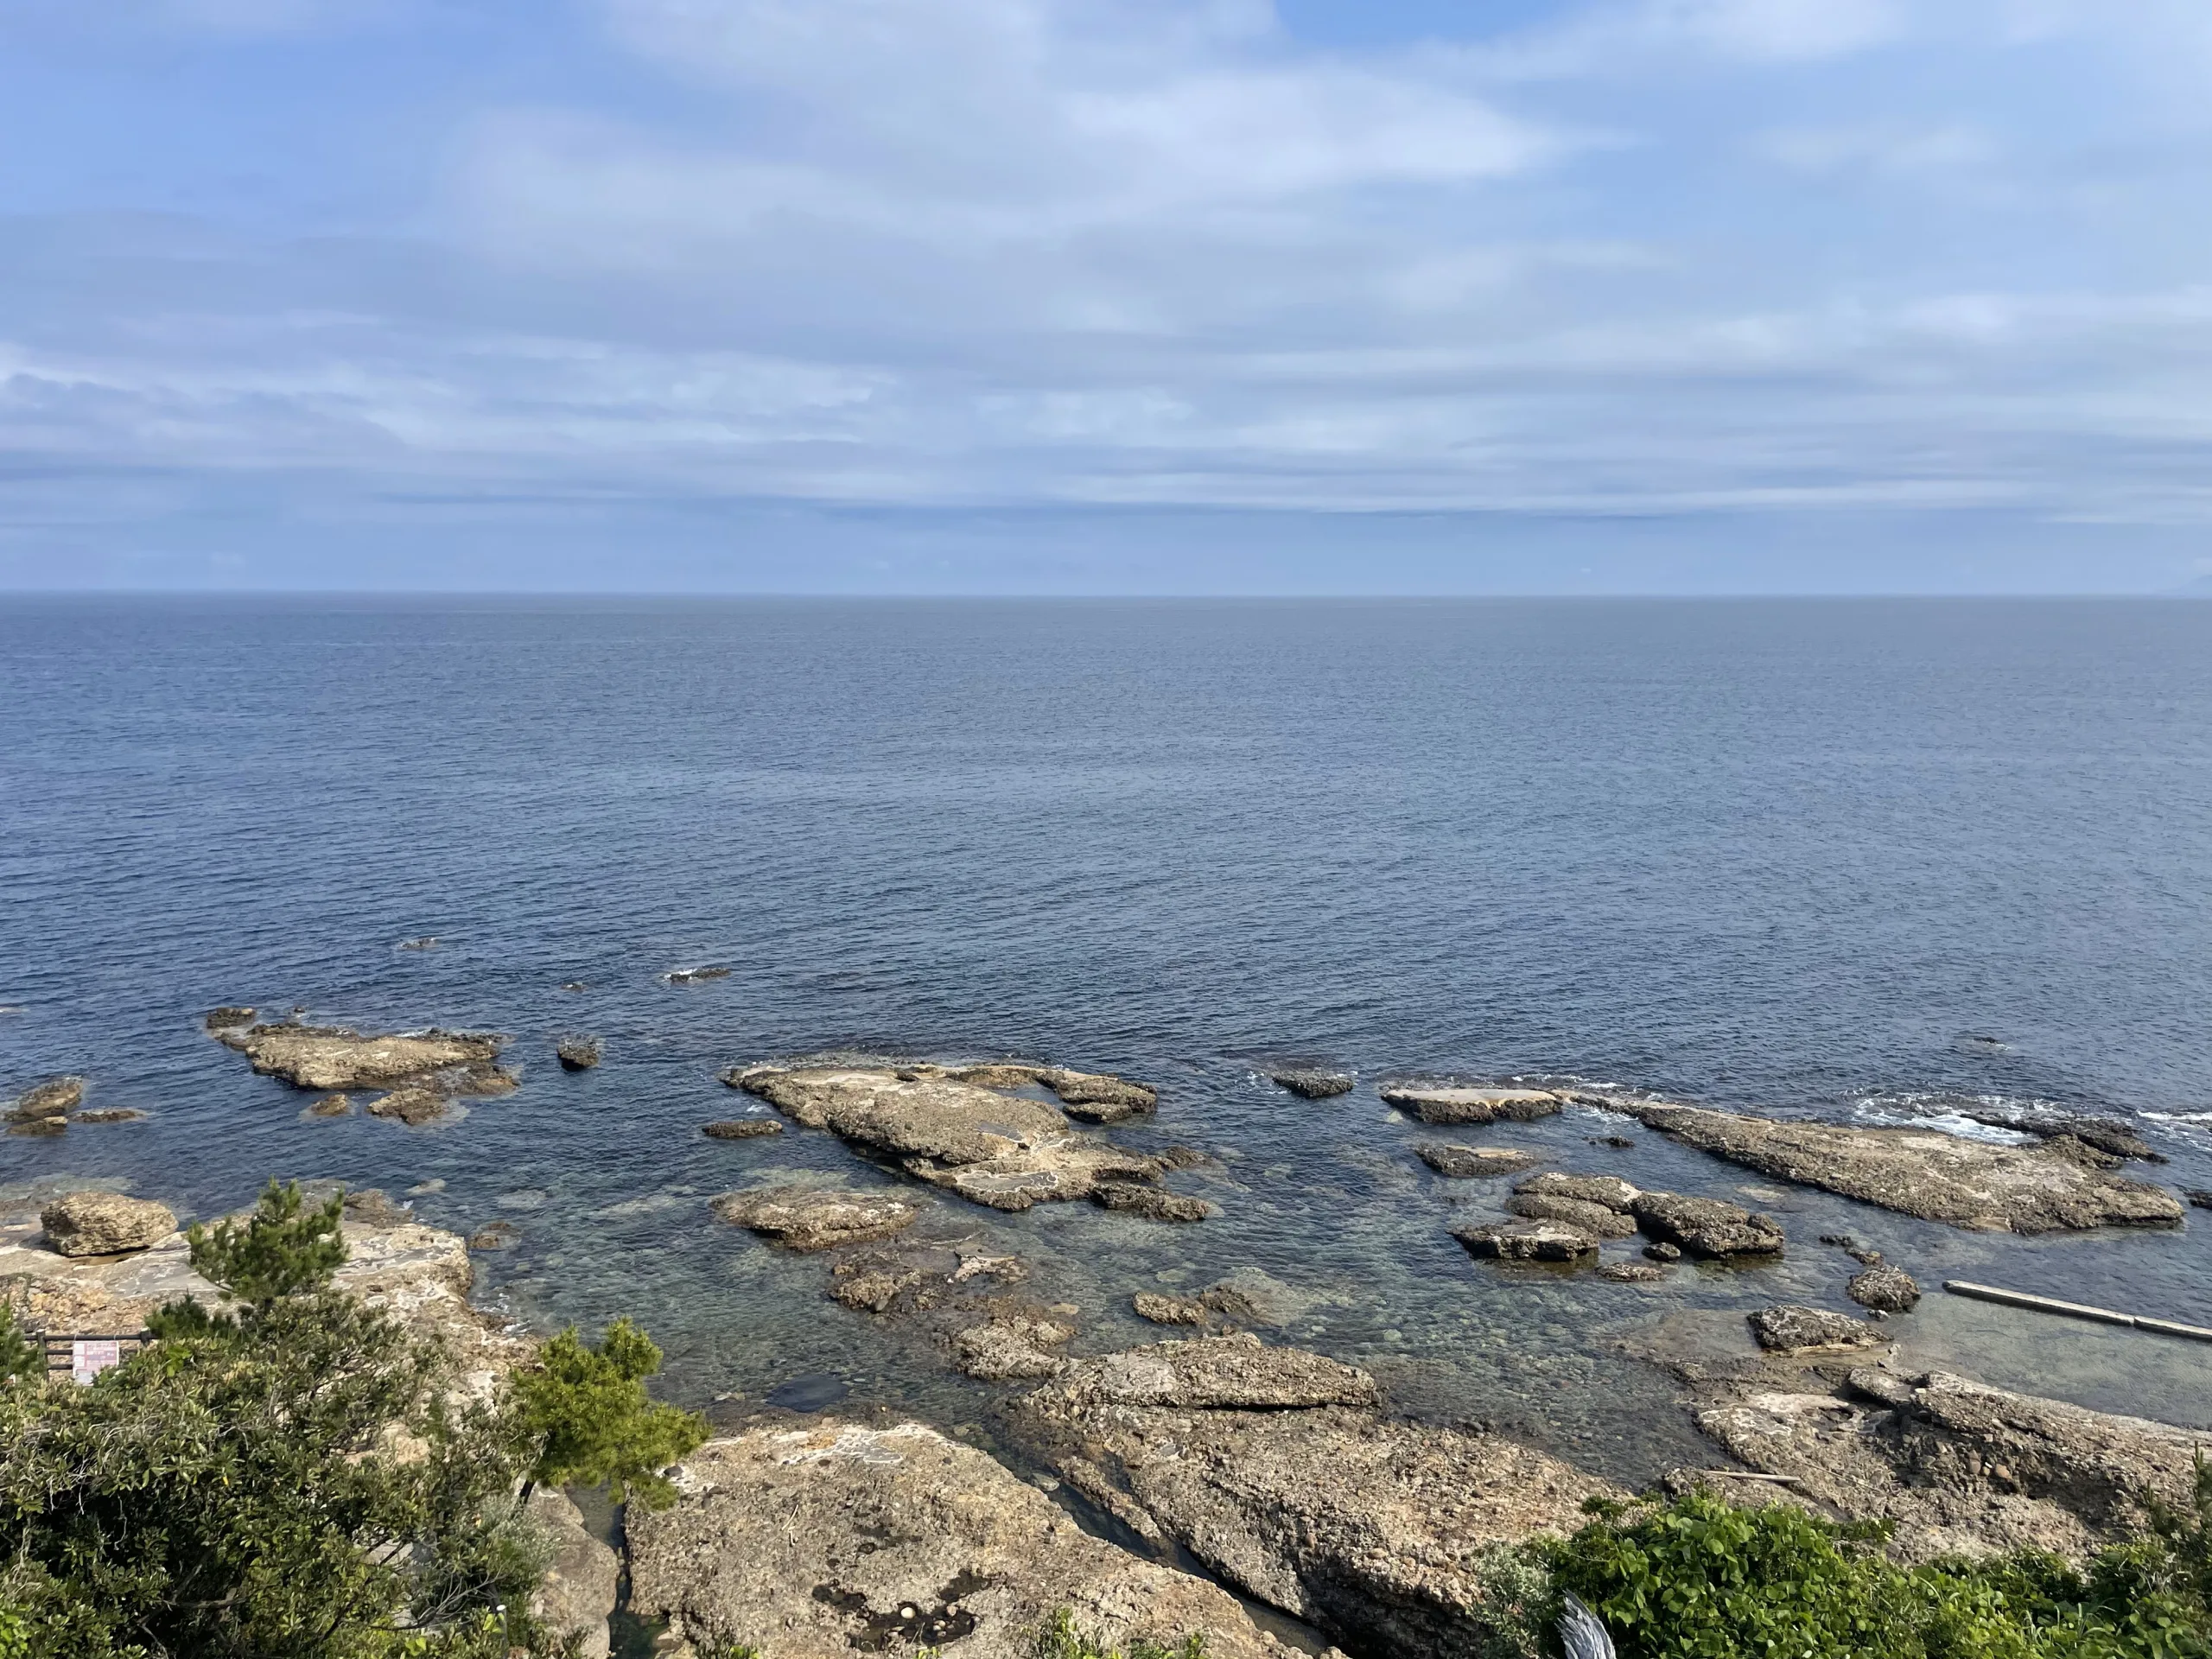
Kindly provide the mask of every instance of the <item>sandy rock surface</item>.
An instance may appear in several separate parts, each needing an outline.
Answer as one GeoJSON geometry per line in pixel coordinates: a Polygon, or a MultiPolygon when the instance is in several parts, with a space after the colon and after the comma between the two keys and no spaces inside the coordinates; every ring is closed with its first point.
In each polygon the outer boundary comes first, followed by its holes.
{"type": "MultiPolygon", "coordinates": [[[[910,1174],[971,1201],[1005,1211],[1025,1211],[1039,1202],[1087,1198],[1103,1183],[1153,1181],[1170,1166],[1162,1157],[1130,1152],[1071,1128],[1063,1110],[1048,1103],[960,1080],[940,1067],[751,1068],[727,1079],[766,1099],[801,1126],[828,1130],[865,1151],[897,1159],[910,1174]]],[[[1062,1081],[1085,1074],[1052,1073],[1062,1081]]]]}
{"type": "Polygon", "coordinates": [[[2115,1157],[2064,1135],[2036,1147],[1999,1146],[1929,1129],[1859,1128],[1768,1119],[1676,1105],[1642,1103],[1624,1109],[1670,1138],[1765,1174],[1962,1229],[2031,1233],[2113,1226],[2167,1225],[2181,1221],[2180,1201],[2160,1188],[2110,1173],[2115,1157]]]}
{"type": "Polygon", "coordinates": [[[489,1065],[499,1055],[505,1040],[496,1035],[432,1031],[417,1033],[366,1035],[345,1027],[264,1024],[219,1032],[219,1040],[245,1054],[256,1072],[279,1077],[298,1087],[319,1090],[369,1089],[404,1082],[453,1067],[489,1065]]]}
{"type": "Polygon", "coordinates": [[[1219,1587],[1090,1535],[1046,1497],[982,1452],[913,1423],[879,1430],[832,1421],[795,1430],[761,1429],[701,1447],[679,1471],[683,1501],[658,1515],[632,1510],[627,1531],[633,1610],[670,1620],[671,1632],[695,1646],[717,1641],[755,1647],[765,1659],[848,1659],[861,1650],[903,1656],[936,1647],[969,1659],[1028,1659],[1033,1631],[1061,1607],[1117,1647],[1139,1636],[1169,1643],[1200,1631],[1214,1659],[1262,1659],[1281,1650],[1219,1587]]]}
{"type": "Polygon", "coordinates": [[[1235,1586],[1369,1652],[1433,1659],[1478,1650],[1481,1555],[1489,1545],[1580,1524],[1581,1499],[1611,1489],[1556,1459],[1511,1441],[1462,1429],[1414,1424],[1385,1415],[1369,1376],[1322,1357],[1235,1337],[1167,1343],[1074,1363],[1015,1406],[1017,1427],[1077,1491],[1147,1539],[1175,1542],[1235,1586]]]}
{"type": "Polygon", "coordinates": [[[2187,1497],[2197,1452],[2212,1455],[2212,1431],[2190,1431],[2005,1391],[1940,1371],[1912,1376],[1864,1366],[1837,1392],[1816,1391],[1818,1376],[1799,1373],[1707,1389],[1720,1396],[1699,1412],[1698,1425],[1714,1442],[1755,1471],[1795,1478],[1791,1491],[1836,1516],[1894,1522],[1896,1553],[1909,1560],[2032,1546],[2077,1557],[2141,1529],[2147,1497],[2177,1503],[2187,1497]]]}

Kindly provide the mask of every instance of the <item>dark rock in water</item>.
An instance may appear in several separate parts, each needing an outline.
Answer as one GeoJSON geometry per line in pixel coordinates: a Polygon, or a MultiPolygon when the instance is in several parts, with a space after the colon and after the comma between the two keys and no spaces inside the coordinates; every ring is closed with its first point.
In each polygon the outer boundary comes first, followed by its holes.
{"type": "Polygon", "coordinates": [[[1597,1269],[1599,1278],[1615,1282],[1634,1283],[1662,1281],[1668,1276],[1665,1268],[1644,1263],[1614,1262],[1603,1263],[1597,1269]]]}
{"type": "Polygon", "coordinates": [[[810,1373],[786,1380],[768,1391],[766,1402],[779,1408],[804,1413],[817,1412],[846,1398],[850,1389],[843,1380],[830,1373],[810,1373]]]}
{"type": "Polygon", "coordinates": [[[55,1136],[66,1133],[70,1120],[65,1116],[54,1116],[9,1121],[5,1132],[8,1135],[29,1137],[55,1136]]]}
{"type": "Polygon", "coordinates": [[[452,1104],[448,1096],[431,1088],[415,1086],[388,1093],[370,1104],[367,1109],[371,1116],[396,1120],[410,1127],[420,1127],[444,1116],[452,1104]]]}
{"type": "Polygon", "coordinates": [[[409,951],[424,951],[435,948],[441,941],[435,936],[421,936],[400,941],[397,948],[409,951]]]}
{"type": "Polygon", "coordinates": [[[2212,1210],[2212,1189],[2190,1188],[2183,1190],[2183,1195],[2193,1206],[2212,1210]]]}
{"type": "Polygon", "coordinates": [[[1675,1244],[1694,1255],[1717,1259],[1779,1255],[1786,1243],[1780,1227],[1770,1218],[1725,1201],[1662,1192],[1643,1192],[1634,1200],[1630,1210],[1642,1230],[1659,1241],[1675,1244]]]}
{"type": "Polygon", "coordinates": [[[1090,1074],[1057,1068],[1042,1072],[1038,1078],[1058,1096],[1071,1116],[1092,1122],[1116,1122],[1154,1110],[1157,1103],[1157,1092],[1149,1086],[1104,1074],[1090,1074]]]}
{"type": "Polygon", "coordinates": [[[732,969],[727,966],[707,965],[671,970],[662,976],[664,982],[671,985],[690,985],[726,979],[731,976],[732,969]]]}
{"type": "Polygon", "coordinates": [[[397,1203],[381,1188],[345,1189],[342,1205],[345,1219],[373,1227],[387,1228],[410,1223],[415,1218],[407,1206],[397,1203]]]}
{"type": "Polygon", "coordinates": [[[1565,1198],[1599,1206],[1621,1214],[1628,1214],[1642,1190],[1618,1177],[1598,1175],[1577,1175],[1549,1171],[1519,1181],[1514,1189],[1516,1195],[1565,1198]]]}
{"type": "Polygon", "coordinates": [[[306,1109],[306,1116],[316,1117],[339,1117],[351,1116],[354,1104],[346,1094],[334,1093],[320,1098],[306,1109]]]}
{"type": "Polygon", "coordinates": [[[523,1236],[519,1228],[511,1222],[502,1220],[491,1223],[471,1235],[467,1240],[468,1249],[477,1251],[493,1251],[510,1249],[520,1243],[523,1236]]]}
{"type": "Polygon", "coordinates": [[[251,1007],[239,1006],[226,1006],[211,1010],[204,1018],[205,1028],[210,1032],[250,1025],[255,1018],[257,1010],[251,1007]]]}
{"type": "Polygon", "coordinates": [[[1846,1291],[1852,1300],[1865,1306],[1887,1313],[1903,1313],[1914,1307],[1923,1294],[1916,1282],[1903,1270],[1886,1264],[1872,1266],[1850,1279],[1846,1291]]]}
{"type": "Polygon", "coordinates": [[[556,1056],[565,1071],[576,1071],[591,1069],[599,1065],[601,1056],[601,1044],[595,1036],[563,1037],[556,1043],[556,1056]]]}
{"type": "Polygon", "coordinates": [[[709,1122],[703,1127],[703,1132],[708,1137],[721,1140],[740,1140],[780,1135],[783,1131],[784,1125],[777,1120],[766,1118],[750,1118],[709,1122]]]}
{"type": "Polygon", "coordinates": [[[1141,1317],[1154,1323],[1172,1325],[1203,1325],[1209,1322],[1212,1311],[1204,1300],[1194,1297],[1183,1297],[1140,1292],[1133,1296],[1134,1311],[1141,1317]]]}
{"type": "Polygon", "coordinates": [[[79,1113],[74,1119],[76,1123],[97,1125],[143,1121],[148,1119],[149,1114],[138,1109],[118,1108],[79,1113]]]}
{"type": "Polygon", "coordinates": [[[585,982],[573,981],[564,982],[558,988],[563,991],[568,993],[580,993],[590,988],[585,982]]]}
{"type": "Polygon", "coordinates": [[[1564,1105],[1560,1096],[1551,1091],[1540,1090],[1397,1084],[1385,1084],[1378,1091],[1384,1103],[1425,1122],[1441,1125],[1481,1124],[1499,1121],[1530,1121],[1560,1112],[1564,1105]]]}
{"type": "Polygon", "coordinates": [[[1999,1146],[1923,1128],[1862,1128],[1758,1117],[1648,1102],[1621,1108],[1669,1138],[1776,1178],[1810,1185],[1897,1211],[1970,1230],[2034,1233],[2121,1225],[2174,1225],[2182,1217],[2180,1203],[2158,1187],[2113,1176],[2100,1166],[2111,1158],[2069,1135],[2032,1147],[1999,1146]]]}
{"type": "Polygon", "coordinates": [[[2009,1052],[2012,1046],[1998,1037],[1980,1033],[1966,1033],[1961,1034],[1958,1040],[1960,1046],[1974,1051],[1986,1052],[2009,1052]]]}
{"type": "Polygon", "coordinates": [[[1838,1313],[1797,1305],[1780,1305],[1746,1316],[1754,1338],[1763,1349],[1784,1353],[1849,1350],[1879,1344],[1888,1339],[1880,1332],[1865,1322],[1838,1313]]]}
{"type": "Polygon", "coordinates": [[[919,1206],[890,1192],[860,1192],[825,1188],[781,1186],[731,1192],[712,1200],[713,1211],[721,1219],[761,1234],[794,1250],[809,1251],[890,1236],[911,1224],[920,1215],[919,1206]]]}
{"type": "Polygon", "coordinates": [[[1553,1220],[1518,1219],[1509,1222],[1464,1225],[1452,1230],[1452,1235],[1474,1256],[1503,1260],[1572,1262],[1595,1254],[1599,1245],[1598,1238],[1570,1224],[1553,1220]]]}
{"type": "Polygon", "coordinates": [[[1677,1244],[1659,1240],[1643,1247],[1643,1254],[1650,1261],[1668,1264],[1677,1262],[1684,1259],[1685,1253],[1677,1244]]]}
{"type": "Polygon", "coordinates": [[[1516,1193],[1503,1205],[1510,1214],[1527,1219],[1558,1221],[1599,1239],[1615,1239],[1629,1237],[1637,1230],[1636,1222],[1609,1206],[1577,1198],[1539,1193],[1516,1193]]]}
{"type": "Polygon", "coordinates": [[[1631,1138],[1616,1135],[1588,1138],[1590,1144],[1616,1149],[1631,1149],[1637,1144],[1631,1138]]]}
{"type": "Polygon", "coordinates": [[[1494,1179],[1526,1171],[1541,1160],[1536,1155],[1516,1150],[1433,1142],[1420,1144],[1414,1150],[1422,1161],[1439,1174],[1451,1179],[1494,1179]]]}
{"type": "Polygon", "coordinates": [[[1321,1068],[1287,1067],[1268,1070],[1265,1074],[1268,1079],[1287,1090],[1309,1099],[1328,1098],[1348,1093],[1354,1087],[1355,1080],[1350,1074],[1321,1068]]]}
{"type": "Polygon", "coordinates": [[[1137,1215],[1146,1219],[1181,1223],[1203,1221],[1211,1214],[1211,1206],[1203,1200],[1151,1185],[1130,1182],[1103,1182],[1094,1185],[1090,1193],[1093,1201],[1105,1209],[1137,1215]]]}
{"type": "Polygon", "coordinates": [[[67,1076],[54,1077],[32,1087],[17,1096],[7,1116],[8,1121],[19,1122],[41,1118],[63,1116],[76,1109],[83,1099],[86,1084],[82,1077],[67,1076]]]}

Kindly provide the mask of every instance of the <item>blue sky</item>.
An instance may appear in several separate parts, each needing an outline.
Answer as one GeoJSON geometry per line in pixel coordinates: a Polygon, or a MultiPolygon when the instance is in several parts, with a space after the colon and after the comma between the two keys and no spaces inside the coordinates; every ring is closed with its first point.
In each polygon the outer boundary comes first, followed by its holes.
{"type": "Polygon", "coordinates": [[[2212,3],[2191,0],[0,0],[0,586],[692,588],[745,591],[2163,591],[2212,577],[2212,3]]]}

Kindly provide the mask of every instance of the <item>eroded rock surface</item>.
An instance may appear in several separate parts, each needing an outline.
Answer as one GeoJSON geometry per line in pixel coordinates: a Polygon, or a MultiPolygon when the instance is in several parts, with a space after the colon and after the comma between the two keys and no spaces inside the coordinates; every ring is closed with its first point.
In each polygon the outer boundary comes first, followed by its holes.
{"type": "Polygon", "coordinates": [[[2158,1187],[2110,1173],[2113,1158],[2067,1135],[2035,1147],[2005,1147],[1918,1128],[1867,1128],[1774,1120],[1670,1104],[1629,1103],[1622,1109],[1671,1138],[1761,1173],[1916,1217],[1970,1230],[2031,1233],[2113,1226],[2171,1225],[2181,1220],[2182,1206],[2172,1195],[2158,1187]]]}
{"type": "Polygon", "coordinates": [[[592,1069],[599,1065],[602,1053],[602,1045],[597,1037],[576,1036],[560,1039],[556,1045],[556,1058],[565,1071],[576,1071],[592,1069]]]}
{"type": "Polygon", "coordinates": [[[63,1256],[97,1256],[144,1250],[177,1231],[176,1216],[165,1205],[105,1192],[82,1192],[68,1195],[44,1207],[39,1215],[48,1245],[63,1256]]]}
{"type": "Polygon", "coordinates": [[[727,1193],[712,1200],[712,1211],[721,1220],[749,1229],[794,1250],[810,1251],[888,1237],[911,1225],[921,1213],[920,1206],[891,1191],[856,1192],[836,1189],[785,1185],[727,1193]]]}
{"type": "Polygon", "coordinates": [[[1474,1147],[1449,1143],[1421,1143],[1414,1150],[1422,1161],[1439,1174],[1452,1179],[1494,1179],[1528,1170],[1541,1160],[1535,1154],[1503,1148],[1474,1147]]]}
{"type": "Polygon", "coordinates": [[[1540,1192],[1517,1192],[1503,1206],[1510,1214],[1529,1219],[1557,1221],[1598,1239],[1625,1238],[1637,1232],[1637,1222],[1609,1205],[1577,1198],[1540,1192]]]}
{"type": "Polygon", "coordinates": [[[1770,1219],[1726,1201],[1663,1192],[1641,1192],[1630,1206],[1640,1228],[1656,1241],[1675,1245],[1688,1253],[1710,1259],[1754,1258],[1778,1255],[1786,1243],[1781,1228],[1770,1219]]]}
{"type": "Polygon", "coordinates": [[[1575,1175],[1549,1171],[1516,1183],[1516,1195],[1562,1198],[1599,1205],[1622,1214],[1629,1214],[1642,1191],[1621,1178],[1601,1175],[1575,1175]]]}
{"type": "Polygon", "coordinates": [[[1307,1620],[1365,1652],[1435,1659],[1481,1650],[1483,1553],[1491,1545],[1580,1525],[1584,1497],[1611,1492],[1606,1484],[1525,1446],[1469,1430],[1412,1424],[1382,1414],[1367,1374],[1300,1351],[1265,1348],[1249,1337],[1178,1341],[1076,1363],[1017,1404],[1016,1422],[1076,1490],[1147,1538],[1173,1541],[1239,1590],[1307,1620]]]}
{"type": "Polygon", "coordinates": [[[2196,1452],[2212,1452],[2212,1433],[2103,1414],[1996,1389],[1940,1371],[1910,1376],[1862,1367],[1840,1394],[1809,1391],[1801,1380],[1732,1385],[1697,1418],[1707,1435],[1754,1470],[1793,1478],[1796,1491],[1840,1516],[1895,1524],[1894,1551],[1909,1560],[2034,1546],[2076,1557],[2142,1529],[2148,1498],[2179,1504],[2189,1494],[2196,1452]]]}
{"type": "Polygon", "coordinates": [[[795,1430],[761,1429],[702,1446],[679,1471],[682,1501],[659,1515],[632,1510],[627,1529],[632,1608],[646,1618],[666,1618],[679,1639],[754,1647],[769,1659],[846,1659],[865,1650],[905,1656],[931,1647],[973,1659],[1030,1659],[1034,1631],[1060,1608],[1116,1648],[1144,1637],[1168,1644],[1200,1631],[1215,1659],[1267,1659],[1280,1650],[1221,1588],[1089,1535],[1058,1505],[985,1454],[914,1423],[880,1430],[832,1421],[795,1430]]]}
{"type": "Polygon", "coordinates": [[[1890,1313],[1907,1312],[1918,1304],[1922,1293],[1916,1282],[1902,1270],[1886,1263],[1876,1263],[1852,1278],[1847,1283],[1847,1293],[1853,1300],[1866,1307],[1890,1313]]]}
{"type": "Polygon", "coordinates": [[[1762,1349],[1787,1354],[1847,1351],[1881,1344],[1888,1339],[1882,1332],[1862,1319],[1854,1319],[1843,1313],[1788,1303],[1756,1312],[1746,1317],[1754,1338],[1762,1349]]]}
{"type": "Polygon", "coordinates": [[[11,1122],[28,1122],[38,1120],[65,1118],[79,1106],[85,1096],[86,1080],[74,1075],[53,1077],[25,1090],[15,1098],[5,1116],[11,1122]]]}
{"type": "Polygon", "coordinates": [[[1452,1234],[1473,1256],[1510,1261],[1573,1262],[1594,1255],[1599,1248],[1599,1238],[1573,1225],[1555,1220],[1517,1219],[1510,1221],[1470,1224],[1451,1229],[1452,1234]]]}
{"type": "Polygon", "coordinates": [[[1203,1221],[1212,1213],[1212,1207],[1204,1200],[1144,1184],[1118,1180],[1095,1184],[1090,1195],[1099,1206],[1116,1211],[1132,1213],[1150,1220],[1179,1223],[1203,1221]]]}
{"type": "Polygon", "coordinates": [[[417,1079],[454,1067],[488,1066],[497,1058],[505,1039],[494,1034],[430,1031],[415,1033],[365,1035],[346,1027],[265,1024],[219,1032],[219,1040],[245,1054],[257,1073],[278,1077],[297,1087],[325,1090],[376,1088],[417,1079]]]}
{"type": "Polygon", "coordinates": [[[1326,1068],[1289,1066],[1269,1069],[1265,1073],[1268,1079],[1282,1088],[1307,1099],[1330,1098],[1347,1093],[1356,1085],[1351,1074],[1326,1068]]]}
{"type": "MultiPolygon", "coordinates": [[[[805,1127],[827,1129],[858,1147],[898,1160],[907,1173],[976,1203],[1006,1211],[1025,1211],[1038,1202],[1084,1198],[1106,1183],[1151,1183],[1170,1165],[1164,1157],[1131,1152],[1071,1128],[1064,1111],[1046,1103],[960,1081],[940,1067],[862,1067],[753,1068],[732,1074],[728,1080],[768,1100],[788,1117],[805,1127]]],[[[1097,1082],[1084,1074],[1052,1072],[1046,1080],[1097,1082]]]]}
{"type": "Polygon", "coordinates": [[[775,1135],[783,1133],[783,1123],[774,1119],[762,1117],[714,1122],[704,1125],[702,1132],[709,1137],[721,1140],[741,1140],[775,1135]]]}
{"type": "Polygon", "coordinates": [[[1549,1090],[1513,1088],[1470,1087],[1409,1084],[1386,1084],[1378,1090],[1382,1101],[1424,1122],[1442,1125],[1482,1124],[1499,1121],[1530,1121],[1561,1111],[1562,1097],[1549,1090]]]}
{"type": "Polygon", "coordinates": [[[577,1637],[581,1659],[607,1659],[611,1649],[608,1618],[616,1606],[620,1562],[613,1549],[590,1534],[576,1505],[563,1493],[541,1487],[533,1493],[527,1510],[551,1550],[552,1560],[532,1600],[532,1611],[549,1624],[556,1637],[577,1637]]]}

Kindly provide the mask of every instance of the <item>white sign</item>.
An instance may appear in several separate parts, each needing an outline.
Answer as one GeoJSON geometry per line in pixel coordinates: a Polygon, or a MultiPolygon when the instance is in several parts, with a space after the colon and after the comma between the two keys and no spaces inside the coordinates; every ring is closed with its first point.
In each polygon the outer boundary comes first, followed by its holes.
{"type": "Polygon", "coordinates": [[[118,1340],[78,1340],[72,1344],[72,1376],[78,1384],[89,1384],[101,1372],[118,1364],[120,1360],[120,1345],[118,1340]]]}

